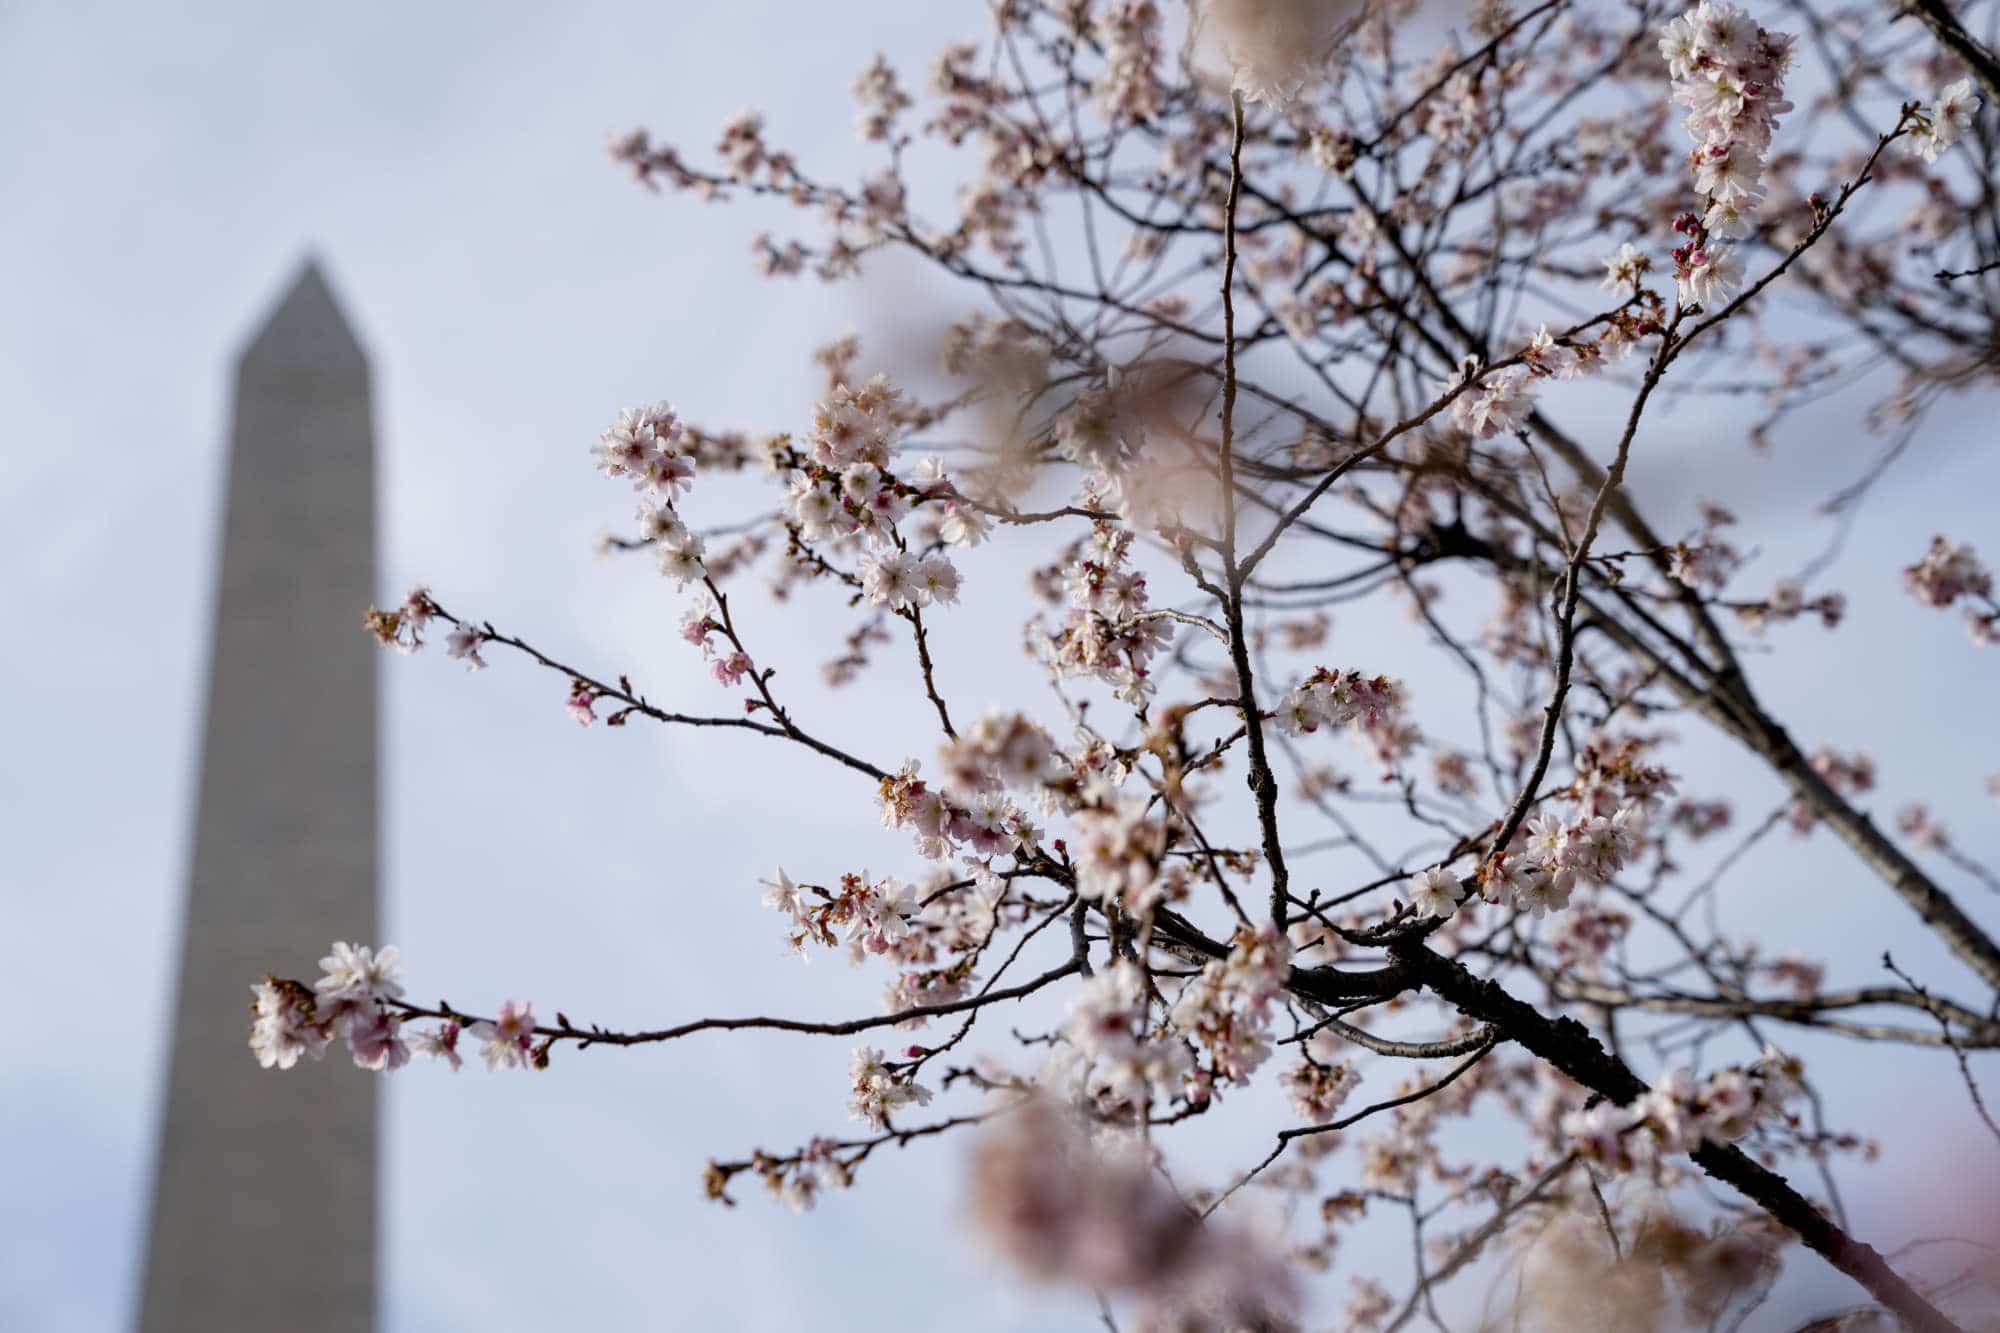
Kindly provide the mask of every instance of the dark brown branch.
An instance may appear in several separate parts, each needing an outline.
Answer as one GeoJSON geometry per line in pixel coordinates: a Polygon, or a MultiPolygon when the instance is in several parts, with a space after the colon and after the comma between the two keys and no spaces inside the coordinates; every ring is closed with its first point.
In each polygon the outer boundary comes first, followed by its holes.
{"type": "MultiPolygon", "coordinates": [[[[1647,1092],[1647,1085],[1573,1018],[1547,1018],[1494,982],[1477,977],[1459,963],[1431,951],[1417,938],[1406,938],[1390,945],[1392,955],[1420,984],[1470,1016],[1492,1024],[1503,1034],[1579,1083],[1623,1106],[1647,1092]]],[[[1810,1248],[1865,1287],[1873,1297],[1920,1333],[1960,1333],[1960,1329],[1896,1272],[1873,1247],[1854,1238],[1819,1211],[1780,1176],[1757,1163],[1737,1147],[1710,1142],[1691,1155],[1707,1174],[1732,1186],[1794,1232],[1810,1248]]]]}
{"type": "Polygon", "coordinates": [[[1219,470],[1224,534],[1225,609],[1229,651],[1236,678],[1247,743],[1247,783],[1254,799],[1259,820],[1262,848],[1271,879],[1270,914],[1273,926],[1281,932],[1287,924],[1288,873],[1277,821],[1277,782],[1268,759],[1244,624],[1243,583],[1248,571],[1238,564],[1236,545],[1237,525],[1234,468],[1234,415],[1238,391],[1233,288],[1236,264],[1235,221],[1242,188],[1241,156],[1244,133],[1244,111],[1241,96],[1232,94],[1232,134],[1229,186],[1225,216],[1225,251],[1221,291],[1224,323],[1223,378],[1220,420],[1219,470]]]}
{"type": "Polygon", "coordinates": [[[1966,65],[1984,88],[1988,105],[2000,104],[2000,58],[1969,35],[1942,0],[1910,0],[1903,11],[1919,18],[1943,46],[1966,65]]]}

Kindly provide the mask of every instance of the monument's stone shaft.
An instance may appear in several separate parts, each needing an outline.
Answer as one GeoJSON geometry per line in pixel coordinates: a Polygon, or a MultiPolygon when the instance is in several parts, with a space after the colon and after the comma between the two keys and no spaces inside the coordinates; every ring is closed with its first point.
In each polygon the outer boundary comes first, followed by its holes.
{"type": "Polygon", "coordinates": [[[326,945],[336,939],[376,943],[377,715],[375,650],[359,622],[374,589],[373,442],[367,361],[317,269],[308,265],[240,358],[230,449],[227,502],[194,847],[140,1321],[141,1333],[355,1332],[375,1325],[376,1079],[352,1069],[336,1049],[283,1075],[260,1068],[246,1045],[251,983],[268,970],[310,981],[326,945]]]}

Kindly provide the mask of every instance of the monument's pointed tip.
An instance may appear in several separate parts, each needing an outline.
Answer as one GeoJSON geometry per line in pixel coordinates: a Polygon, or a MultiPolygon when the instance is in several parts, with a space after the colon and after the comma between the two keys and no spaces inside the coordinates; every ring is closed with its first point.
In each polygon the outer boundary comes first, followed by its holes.
{"type": "Polygon", "coordinates": [[[365,354],[334,293],[319,255],[308,251],[287,288],[244,349],[242,360],[246,367],[333,372],[366,372],[365,354]]]}
{"type": "Polygon", "coordinates": [[[302,255],[295,267],[294,274],[288,293],[307,287],[316,287],[327,293],[331,299],[332,285],[328,266],[317,250],[308,249],[302,255]]]}

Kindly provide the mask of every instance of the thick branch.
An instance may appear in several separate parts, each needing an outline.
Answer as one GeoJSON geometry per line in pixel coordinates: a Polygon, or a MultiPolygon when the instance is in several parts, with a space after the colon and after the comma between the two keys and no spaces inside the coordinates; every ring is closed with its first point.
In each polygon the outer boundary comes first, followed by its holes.
{"type": "Polygon", "coordinates": [[[1984,89],[1989,103],[2000,103],[2000,61],[1995,54],[1970,36],[1942,0],[1910,0],[1905,12],[1914,14],[1929,28],[1940,44],[1965,63],[1984,89]]]}
{"type": "MultiPolygon", "coordinates": [[[[1418,938],[1408,937],[1391,945],[1391,954],[1419,983],[1470,1016],[1494,1025],[1500,1032],[1579,1083],[1623,1106],[1647,1092],[1646,1085],[1619,1059],[1608,1052],[1582,1024],[1568,1017],[1549,1019],[1493,982],[1477,977],[1464,966],[1429,950],[1418,938]]],[[[1691,1155],[1706,1173],[1729,1184],[1792,1230],[1810,1248],[1865,1287],[1875,1299],[1921,1333],[1960,1333],[1959,1328],[1889,1266],[1878,1251],[1848,1234],[1817,1209],[1780,1176],[1755,1162],[1737,1146],[1707,1143],[1691,1155]]]]}

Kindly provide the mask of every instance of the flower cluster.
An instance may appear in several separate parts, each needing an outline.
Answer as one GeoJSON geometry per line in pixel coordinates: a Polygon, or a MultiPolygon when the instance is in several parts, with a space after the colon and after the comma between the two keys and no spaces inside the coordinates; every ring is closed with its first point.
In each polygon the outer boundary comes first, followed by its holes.
{"type": "Polygon", "coordinates": [[[833,949],[844,941],[851,961],[860,961],[864,956],[894,954],[909,936],[920,908],[912,886],[893,877],[872,881],[864,874],[843,874],[837,893],[798,885],[780,868],[773,879],[764,882],[763,905],[786,915],[792,928],[787,945],[803,959],[809,958],[805,947],[809,942],[833,949]]]}
{"type": "Polygon", "coordinates": [[[850,1067],[850,1118],[866,1122],[876,1129],[888,1128],[890,1113],[909,1105],[928,1105],[932,1093],[893,1065],[885,1063],[883,1051],[862,1046],[853,1052],[850,1067]]]}
{"type": "Polygon", "coordinates": [[[940,756],[944,785],[954,796],[967,801],[981,794],[1009,790],[1034,791],[1065,783],[1073,769],[1044,729],[1023,715],[992,710],[984,714],[954,740],[941,747],[940,756]]]}
{"type": "Polygon", "coordinates": [[[1381,725],[1400,711],[1405,701],[1400,683],[1384,675],[1365,676],[1355,671],[1340,671],[1319,667],[1286,697],[1275,715],[1279,726],[1288,735],[1298,736],[1311,733],[1323,725],[1333,728],[1350,725],[1364,727],[1381,725]]]}
{"type": "MultiPolygon", "coordinates": [[[[1588,739],[1577,754],[1577,775],[1566,794],[1573,809],[1568,818],[1546,811],[1527,820],[1501,854],[1489,858],[1476,873],[1482,898],[1539,916],[1568,907],[1577,887],[1607,884],[1637,852],[1645,840],[1648,818],[1664,807],[1675,786],[1669,772],[1642,759],[1650,742],[1601,734],[1588,739]]],[[[1444,909],[1446,886],[1438,885],[1431,903],[1437,915],[1450,915],[1444,909]]],[[[1710,818],[1698,813],[1680,819],[1710,818]]]]}
{"type": "Polygon", "coordinates": [[[1149,1302],[1147,1328],[1188,1327],[1172,1317],[1192,1308],[1215,1310],[1219,1327],[1280,1327],[1297,1313],[1298,1293],[1290,1268],[1252,1234],[1216,1218],[1205,1222],[1156,1171],[1143,1144],[1108,1141],[1094,1144],[1076,1116],[1044,1099],[1034,1098],[1006,1112],[981,1141],[973,1165],[973,1226],[991,1245],[1032,1279],[1077,1283],[1089,1289],[1137,1296],[1149,1302]]]}
{"type": "Polygon", "coordinates": [[[1461,153],[1482,142],[1498,100],[1493,95],[1495,80],[1482,79],[1478,68],[1459,70],[1449,76],[1426,104],[1425,132],[1440,145],[1461,153]]]}
{"type": "Polygon", "coordinates": [[[1390,1089],[1390,1100],[1395,1103],[1387,1130],[1370,1134],[1358,1144],[1360,1157],[1359,1184],[1364,1189],[1406,1195],[1416,1189],[1420,1173],[1426,1171],[1449,1184],[1457,1173],[1441,1159],[1437,1136],[1446,1116],[1464,1116],[1490,1075],[1490,1066],[1480,1065],[1439,1091],[1424,1095],[1427,1079],[1413,1071],[1390,1089]]]}
{"type": "Polygon", "coordinates": [[[1966,614],[1969,630],[1975,642],[1986,644],[2000,643],[2000,602],[1995,602],[1993,576],[1969,544],[1951,542],[1937,535],[1921,560],[1905,569],[1904,578],[1908,591],[1927,607],[1946,608],[1963,599],[1969,603],[1966,614]]]}
{"type": "Polygon", "coordinates": [[[1160,12],[1155,0],[1113,0],[1095,15],[1094,33],[1103,51],[1105,68],[1098,95],[1106,119],[1114,123],[1146,122],[1159,114],[1166,94],[1157,75],[1162,53],[1160,12]]]}
{"type": "Polygon", "coordinates": [[[1520,354],[1531,375],[1570,380],[1601,367],[1606,348],[1601,343],[1586,341],[1567,341],[1559,339],[1543,323],[1523,346],[1520,354]]]}
{"type": "Polygon", "coordinates": [[[655,547],[660,570],[679,586],[704,578],[703,539],[684,524],[675,508],[677,498],[691,487],[696,467],[687,431],[671,408],[663,404],[621,411],[618,420],[601,437],[595,449],[600,471],[608,477],[629,479],[643,495],[638,517],[642,536],[655,547]]]}
{"type": "Polygon", "coordinates": [[[776,1200],[795,1213],[809,1213],[825,1189],[846,1189],[854,1184],[854,1164],[867,1150],[815,1136],[789,1157],[775,1157],[759,1149],[744,1163],[732,1163],[729,1168],[711,1161],[701,1175],[709,1198],[731,1203],[727,1186],[736,1171],[752,1170],[776,1200]]]}
{"type": "Polygon", "coordinates": [[[1119,698],[1136,702],[1146,698],[1154,689],[1150,676],[1151,657],[1167,642],[1168,635],[1159,621],[1144,614],[1150,608],[1145,573],[1130,566],[1133,531],[1118,524],[1095,522],[1090,537],[1080,543],[1063,575],[1067,604],[1061,625],[1046,643],[1047,661],[1058,676],[1091,676],[1113,687],[1119,698]]]}
{"type": "Polygon", "coordinates": [[[686,642],[698,648],[709,667],[711,677],[724,686],[735,686],[747,675],[755,675],[755,664],[748,654],[734,645],[718,606],[712,598],[703,597],[682,614],[679,635],[686,642]],[[722,635],[725,642],[717,643],[717,635],[722,635]]]}
{"type": "Polygon", "coordinates": [[[1578,884],[1600,885],[1608,882],[1637,850],[1644,835],[1644,813],[1634,805],[1608,816],[1585,813],[1568,822],[1551,815],[1538,816],[1525,823],[1525,855],[1498,858],[1481,867],[1482,892],[1506,895],[1516,906],[1540,916],[1549,910],[1565,908],[1578,884]]]}
{"type": "Polygon", "coordinates": [[[1352,1063],[1339,1056],[1339,1041],[1332,1032],[1322,1030],[1306,1041],[1303,1058],[1281,1076],[1280,1081],[1300,1118],[1307,1124],[1322,1125],[1331,1122],[1359,1082],[1359,1075],[1352,1063]]]}
{"type": "Polygon", "coordinates": [[[1143,1117],[1154,1103],[1183,1093],[1194,1066],[1186,1043],[1171,1034],[1155,1034],[1149,1030],[1150,992],[1147,975],[1130,961],[1117,959],[1080,985],[1063,1029],[1083,1090],[1098,1114],[1110,1120],[1143,1117]]]}
{"type": "Polygon", "coordinates": [[[1207,0],[1196,7],[1195,20],[1201,35],[1228,67],[1232,86],[1247,102],[1286,106],[1328,71],[1343,33],[1362,8],[1358,0],[1207,0]]]}
{"type": "Polygon", "coordinates": [[[406,654],[412,653],[423,646],[425,632],[438,610],[426,587],[420,584],[412,587],[401,605],[386,612],[371,605],[364,614],[364,626],[376,639],[379,645],[406,654]]]}
{"type": "Polygon", "coordinates": [[[955,492],[936,460],[922,460],[907,482],[890,470],[899,437],[915,418],[909,403],[879,374],[857,390],[840,383],[813,411],[809,456],[795,456],[784,505],[785,516],[803,542],[867,543],[858,565],[862,590],[871,602],[898,612],[958,601],[959,571],[942,552],[912,553],[897,526],[917,504],[936,503],[943,511],[937,527],[941,541],[969,547],[986,539],[987,519],[955,492]]]}
{"type": "Polygon", "coordinates": [[[1597,896],[1580,893],[1550,928],[1548,938],[1563,967],[1587,975],[1599,973],[1606,957],[1630,934],[1633,920],[1629,914],[1606,904],[1597,896]]]}
{"type": "Polygon", "coordinates": [[[884,55],[878,53],[856,78],[852,90],[861,108],[857,121],[857,131],[865,141],[886,141],[891,140],[898,117],[913,104],[901,86],[895,71],[884,55]]]}
{"type": "Polygon", "coordinates": [[[314,993],[298,983],[269,976],[251,987],[253,1020],[248,1044],[263,1068],[291,1069],[303,1053],[319,1059],[332,1038],[331,1026],[318,1018],[314,993]]]}
{"type": "Polygon", "coordinates": [[[1689,588],[1720,590],[1742,562],[1741,553],[1730,543],[1718,535],[1720,530],[1736,523],[1735,516],[1718,505],[1703,505],[1700,528],[1688,538],[1674,543],[1669,549],[1668,575],[1689,588]]]}
{"type": "Polygon", "coordinates": [[[1602,371],[1610,361],[1629,356],[1641,338],[1659,331],[1652,309],[1655,299],[1650,292],[1641,292],[1639,282],[1651,262],[1628,244],[1617,257],[1604,261],[1609,274],[1602,285],[1617,291],[1629,287],[1632,300],[1606,318],[1593,336],[1585,337],[1574,332],[1559,336],[1544,323],[1518,343],[1518,364],[1480,375],[1480,362],[1471,356],[1461,360],[1457,373],[1441,386],[1446,394],[1470,385],[1451,402],[1453,424],[1475,440],[1521,432],[1536,410],[1535,380],[1570,381],[1602,371]]]}
{"type": "Polygon", "coordinates": [[[941,554],[916,556],[906,551],[891,551],[861,556],[859,567],[864,593],[874,603],[899,612],[940,603],[948,605],[957,602],[959,578],[954,565],[941,554]]]}
{"type": "Polygon", "coordinates": [[[1137,420],[1127,411],[1124,397],[1106,390],[1082,393],[1054,419],[1050,436],[1061,456],[1085,470],[1114,477],[1137,451],[1143,438],[1137,420]]]}
{"type": "Polygon", "coordinates": [[[1934,818],[1922,803],[1910,803],[1897,812],[1896,823],[1898,831],[1914,846],[1931,851],[1943,851],[1949,849],[1951,841],[1948,829],[1934,818]]]}
{"type": "Polygon", "coordinates": [[[684,445],[685,432],[679,418],[669,406],[662,403],[623,410],[614,424],[600,436],[595,452],[601,472],[607,477],[628,479],[641,492],[670,499],[692,487],[694,461],[684,445]]]}
{"type": "MultiPolygon", "coordinates": [[[[1531,372],[1523,368],[1512,368],[1486,374],[1452,401],[1451,411],[1454,424],[1475,438],[1484,439],[1521,430],[1534,408],[1534,395],[1530,386],[1531,372]]],[[[1466,357],[1461,363],[1457,377],[1446,381],[1442,387],[1445,392],[1455,390],[1478,373],[1480,363],[1476,357],[1466,357]]]]}
{"type": "Polygon", "coordinates": [[[1171,1025],[1194,1041],[1208,1057],[1207,1076],[1223,1082],[1245,1082],[1272,1052],[1268,1034],[1273,1004],[1288,982],[1291,946],[1267,924],[1254,932],[1239,927],[1228,957],[1210,962],[1184,985],[1170,1012],[1171,1025]]]}
{"type": "Polygon", "coordinates": [[[1628,242],[1622,243],[1616,253],[1602,262],[1607,272],[1600,285],[1606,290],[1616,292],[1635,292],[1643,285],[1644,277],[1652,268],[1652,258],[1628,242]]]}
{"type": "Polygon", "coordinates": [[[345,1039],[357,1067],[374,1070],[392,1070],[408,1063],[411,1051],[400,1035],[401,1018],[385,1003],[403,995],[399,954],[393,945],[376,952],[368,947],[337,942],[321,963],[323,974],[310,992],[299,983],[268,977],[253,987],[251,1049],[264,1068],[290,1069],[304,1053],[318,1060],[332,1040],[345,1039]]]}
{"type": "Polygon", "coordinates": [[[1764,167],[1779,116],[1793,108],[1783,97],[1783,81],[1792,59],[1793,36],[1761,28],[1740,6],[1705,0],[1664,26],[1659,45],[1675,84],[1671,98],[1688,109],[1684,124],[1697,146],[1689,156],[1698,189],[1710,200],[1711,218],[1703,218],[1706,229],[1726,235],[1743,234],[1731,228],[1741,209],[1761,198],[1764,167]]]}
{"type": "Polygon", "coordinates": [[[1688,109],[1684,124],[1696,143],[1689,159],[1697,188],[1707,201],[1703,214],[1681,216],[1674,227],[1689,238],[1673,251],[1682,304],[1711,304],[1740,282],[1744,265],[1733,247],[1716,243],[1714,237],[1741,237],[1750,231],[1752,212],[1763,197],[1765,165],[1778,118],[1792,107],[1783,97],[1782,83],[1791,60],[1792,36],[1761,28],[1738,6],[1705,0],[1664,27],[1659,46],[1674,81],[1673,100],[1688,109]]]}
{"type": "Polygon", "coordinates": [[[1449,918],[1468,897],[1468,891],[1456,875],[1442,867],[1430,867],[1413,875],[1406,886],[1411,907],[1419,917],[1449,918]]]}
{"type": "Polygon", "coordinates": [[[487,639],[487,635],[479,627],[461,622],[450,630],[446,638],[446,656],[464,661],[469,671],[483,670],[487,664],[478,649],[487,639]]]}
{"type": "Polygon", "coordinates": [[[736,113],[724,126],[716,145],[716,152],[730,177],[739,181],[750,181],[759,170],[770,165],[772,156],[763,142],[764,118],[752,109],[744,108],[736,113]]]}
{"type": "Polygon", "coordinates": [[[1146,801],[1126,797],[1078,812],[1073,822],[1073,834],[1069,841],[1076,868],[1076,886],[1079,897],[1118,905],[1130,912],[1142,915],[1158,902],[1176,895],[1179,880],[1174,868],[1165,864],[1172,833],[1165,819],[1150,810],[1146,801]]]}
{"type": "MultiPolygon", "coordinates": [[[[763,904],[788,918],[787,948],[809,962],[809,944],[832,948],[844,944],[851,964],[879,955],[901,969],[885,984],[881,1000],[883,1013],[897,1013],[963,999],[976,979],[974,968],[983,949],[1003,926],[1019,919],[1018,908],[1010,906],[1004,879],[975,865],[968,876],[958,876],[941,865],[921,887],[891,877],[873,881],[864,874],[843,875],[836,891],[796,883],[781,869],[764,884],[763,904]]],[[[898,1029],[920,1029],[929,1019],[921,1014],[900,1019],[898,1029]]]]}
{"type": "Polygon", "coordinates": [[[1982,101],[1974,95],[1970,78],[1962,78],[1943,88],[1935,102],[1923,109],[1914,133],[1907,141],[1909,150],[1931,163],[1971,128],[1974,116],[1982,101]]]}
{"type": "Polygon", "coordinates": [[[264,1068],[291,1069],[302,1053],[318,1059],[335,1038],[345,1041],[358,1068],[392,1071],[407,1064],[413,1052],[445,1061],[455,1071],[463,1064],[457,1047],[462,1030],[482,1042],[482,1055],[489,1069],[543,1065],[546,1052],[535,1044],[535,1024],[531,1005],[506,1002],[494,1020],[480,1020],[465,1029],[456,1018],[444,1017],[405,1040],[404,1017],[397,1004],[403,994],[399,951],[393,945],[377,949],[337,941],[320,964],[323,974],[310,989],[298,982],[268,976],[253,987],[251,1049],[264,1068]]]}
{"type": "Polygon", "coordinates": [[[1963,542],[1949,542],[1940,536],[1933,536],[1923,558],[1902,571],[1902,578],[1913,596],[1928,606],[1949,606],[1961,596],[1991,596],[1994,583],[1990,570],[1980,563],[1978,552],[1963,542]]]}
{"type": "Polygon", "coordinates": [[[1613,815],[1630,807],[1649,815],[1662,807],[1675,790],[1674,776],[1665,768],[1646,762],[1646,756],[1659,739],[1600,732],[1585,739],[1576,756],[1576,775],[1569,794],[1578,812],[1601,816],[1613,815]]]}
{"type": "Polygon", "coordinates": [[[1357,671],[1341,671],[1318,667],[1283,699],[1275,713],[1276,725],[1287,735],[1296,737],[1314,732],[1322,726],[1330,728],[1349,727],[1367,743],[1385,766],[1392,766],[1416,747],[1420,735],[1405,714],[1405,693],[1399,681],[1383,675],[1366,676],[1357,671]]]}
{"type": "MultiPolygon", "coordinates": [[[[531,1003],[511,1001],[503,1002],[495,1019],[475,1022],[468,1032],[481,1043],[481,1055],[488,1069],[494,1071],[506,1068],[539,1067],[545,1062],[545,1051],[534,1044],[536,1025],[531,1003]]],[[[457,1032],[455,1023],[448,1022],[443,1025],[447,1043],[437,1053],[451,1056],[452,1068],[459,1067],[453,1049],[457,1032]]]]}
{"type": "Polygon", "coordinates": [[[913,759],[882,781],[877,789],[883,827],[911,829],[920,855],[940,861],[957,852],[977,857],[988,857],[1039,844],[1042,832],[1025,810],[998,790],[981,791],[962,804],[918,777],[919,765],[913,759]]]}
{"type": "Polygon", "coordinates": [[[1762,631],[1768,624],[1788,622],[1808,613],[1816,614],[1826,629],[1836,628],[1846,614],[1846,596],[1838,591],[1831,591],[1808,600],[1798,582],[1792,579],[1779,579],[1762,601],[1740,603],[1732,607],[1738,619],[1754,631],[1762,631]]]}
{"type": "MultiPolygon", "coordinates": [[[[793,1213],[804,1213],[811,1209],[822,1191],[846,1189],[852,1185],[854,1177],[850,1160],[841,1155],[842,1145],[817,1135],[790,1157],[778,1158],[758,1151],[747,1164],[776,1198],[793,1213]]],[[[712,1162],[705,1174],[710,1198],[726,1199],[727,1172],[712,1162]]]]}
{"type": "Polygon", "coordinates": [[[400,1020],[384,1002],[402,997],[400,954],[394,946],[384,946],[378,953],[368,947],[336,941],[328,955],[320,960],[322,975],[315,984],[316,1009],[322,1021],[347,1040],[357,1066],[377,1070],[398,1068],[409,1060],[408,1048],[399,1037],[400,1020]]]}
{"type": "Polygon", "coordinates": [[[1722,1215],[1703,1227],[1680,1215],[1669,1196],[1650,1190],[1635,1190],[1621,1203],[1619,1229],[1626,1236],[1616,1248],[1608,1244],[1603,1220],[1593,1204],[1581,1204],[1523,1229],[1514,1238],[1520,1264],[1514,1318],[1523,1328],[1580,1329],[1648,1329],[1722,1326],[1733,1303],[1759,1303],[1778,1274],[1783,1248],[1793,1237],[1767,1216],[1722,1215]]]}
{"type": "Polygon", "coordinates": [[[1796,1087],[1797,1063],[1767,1046],[1763,1059],[1748,1069],[1724,1068],[1700,1083],[1685,1067],[1664,1072],[1648,1092],[1624,1107],[1607,1100],[1564,1116],[1561,1129],[1579,1153],[1609,1171],[1624,1172],[1665,1156],[1693,1151],[1705,1142],[1726,1144],[1742,1138],[1761,1118],[1775,1111],[1796,1087]]]}

